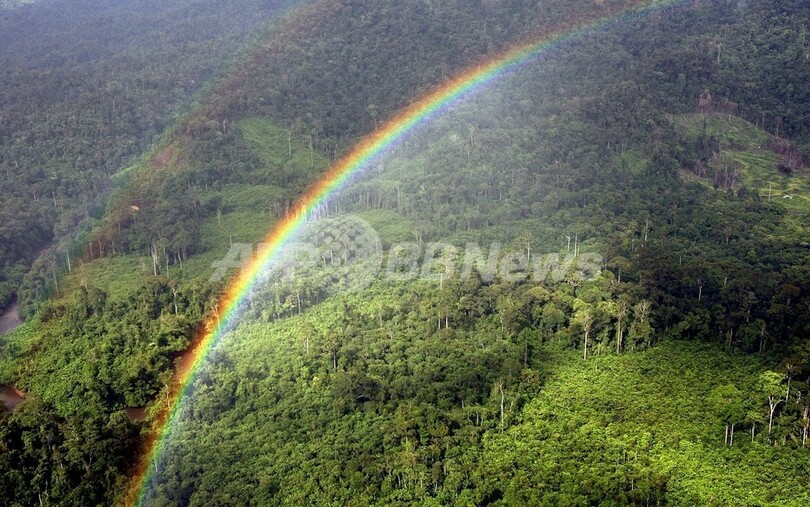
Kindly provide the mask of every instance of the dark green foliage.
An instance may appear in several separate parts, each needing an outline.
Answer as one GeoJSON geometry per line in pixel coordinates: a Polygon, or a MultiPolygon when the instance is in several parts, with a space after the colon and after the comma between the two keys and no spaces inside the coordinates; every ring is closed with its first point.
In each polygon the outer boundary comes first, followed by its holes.
{"type": "Polygon", "coordinates": [[[120,493],[125,485],[120,478],[130,469],[129,456],[138,449],[139,429],[123,411],[110,413],[101,407],[95,407],[80,416],[63,416],[49,404],[34,399],[25,403],[11,414],[0,412],[0,467],[4,472],[0,477],[0,485],[3,489],[5,504],[11,506],[44,505],[110,505],[116,493],[120,493]]]}

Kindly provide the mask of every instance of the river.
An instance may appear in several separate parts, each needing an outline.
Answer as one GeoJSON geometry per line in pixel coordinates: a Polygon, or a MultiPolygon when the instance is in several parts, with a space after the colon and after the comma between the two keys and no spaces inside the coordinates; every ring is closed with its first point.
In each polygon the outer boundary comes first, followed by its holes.
{"type": "Polygon", "coordinates": [[[24,401],[25,397],[25,393],[22,392],[11,386],[4,385],[0,385],[0,403],[6,407],[10,411],[15,409],[18,405],[24,401]]]}
{"type": "Polygon", "coordinates": [[[0,317],[0,335],[2,335],[10,332],[23,323],[19,314],[19,304],[15,301],[14,303],[5,309],[0,317]]]}
{"type": "MultiPolygon", "coordinates": [[[[18,312],[18,303],[15,301],[12,305],[6,308],[0,316],[0,335],[7,334],[23,323],[18,312]]],[[[12,386],[0,385],[0,404],[4,405],[9,410],[14,410],[25,398],[25,394],[12,386]]]]}

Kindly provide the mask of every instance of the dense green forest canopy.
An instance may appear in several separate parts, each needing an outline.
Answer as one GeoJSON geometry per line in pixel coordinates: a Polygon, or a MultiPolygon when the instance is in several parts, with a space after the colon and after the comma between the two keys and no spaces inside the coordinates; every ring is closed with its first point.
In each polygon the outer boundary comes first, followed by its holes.
{"type": "MultiPolygon", "coordinates": [[[[335,291],[327,266],[255,285],[232,325],[192,383],[147,486],[146,505],[321,504],[374,505],[590,505],[807,505],[809,484],[810,195],[808,109],[810,7],[800,0],[687,2],[610,24],[553,48],[442,115],[399,143],[325,204],[327,214],[360,217],[373,227],[385,252],[404,241],[424,252],[430,243],[501,245],[536,259],[548,254],[594,253],[604,260],[596,277],[563,276],[516,281],[473,275],[392,282],[383,275],[355,293],[335,291]]],[[[172,389],[172,366],[206,322],[215,327],[227,279],[211,282],[212,265],[238,244],[258,242],[331,163],[407,104],[471,65],[526,40],[639,2],[346,0],[310,2],[284,23],[267,27],[241,57],[234,52],[281,5],[243,1],[247,17],[207,2],[84,2],[64,29],[47,23],[60,1],[0,13],[0,24],[36,26],[40,36],[0,55],[13,71],[0,75],[10,106],[0,112],[0,166],[6,170],[3,225],[31,233],[2,245],[7,299],[16,292],[30,321],[0,341],[0,381],[25,390],[28,399],[12,412],[0,410],[0,486],[14,505],[102,505],[122,502],[143,444],[172,389]],[[207,76],[227,68],[192,108],[179,113],[207,76]],[[147,422],[132,420],[125,409],[145,406],[147,422]],[[25,192],[35,197],[35,207],[21,204],[25,192]],[[199,18],[177,13],[198,6],[199,18]],[[32,266],[32,252],[50,245],[32,266]]]]}

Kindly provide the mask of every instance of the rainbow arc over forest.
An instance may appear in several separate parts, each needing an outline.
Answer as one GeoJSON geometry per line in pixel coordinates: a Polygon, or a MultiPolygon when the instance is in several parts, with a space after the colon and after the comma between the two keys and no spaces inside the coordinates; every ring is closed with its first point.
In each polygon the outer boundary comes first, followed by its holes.
{"type": "Polygon", "coordinates": [[[213,318],[206,323],[192,350],[193,361],[177,371],[172,391],[156,424],[157,428],[147,443],[127,499],[127,505],[143,505],[151,478],[156,472],[156,463],[178,417],[179,408],[200,367],[231,323],[237,319],[240,305],[258,278],[280,255],[299,229],[307,222],[310,212],[318,208],[343,187],[351,177],[361,172],[393,146],[455,104],[553,48],[628,17],[643,14],[679,4],[684,0],[643,1],[637,0],[614,8],[596,5],[592,16],[573,21],[553,32],[537,35],[533,39],[472,67],[458,75],[406,107],[377,130],[365,138],[325,173],[296,203],[295,211],[275,225],[265,239],[262,248],[248,266],[235,279],[218,304],[220,318],[213,318]]]}

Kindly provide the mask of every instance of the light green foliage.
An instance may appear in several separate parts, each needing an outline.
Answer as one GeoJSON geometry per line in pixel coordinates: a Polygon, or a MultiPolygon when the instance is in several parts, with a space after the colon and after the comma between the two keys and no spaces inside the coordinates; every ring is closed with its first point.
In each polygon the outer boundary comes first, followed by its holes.
{"type": "Polygon", "coordinates": [[[34,319],[25,323],[11,332],[4,335],[0,336],[0,384],[9,384],[13,382],[17,368],[18,358],[26,354],[31,352],[33,346],[36,341],[37,335],[35,329],[38,322],[34,319]]]}
{"type": "Polygon", "coordinates": [[[765,371],[759,377],[758,388],[765,397],[773,399],[778,399],[784,396],[785,390],[783,385],[784,375],[780,373],[772,371],[765,371]]]}
{"type": "Polygon", "coordinates": [[[731,424],[739,422],[743,420],[744,414],[742,403],[742,394],[734,385],[729,384],[716,387],[710,394],[708,401],[710,407],[721,421],[727,424],[731,424]]]}
{"type": "Polygon", "coordinates": [[[613,502],[638,505],[661,502],[671,505],[805,505],[810,498],[810,490],[804,470],[810,465],[810,456],[801,449],[778,451],[763,442],[746,440],[746,431],[738,428],[733,447],[723,446],[722,427],[728,421],[743,422],[729,402],[740,403],[742,394],[753,390],[761,364],[711,347],[677,342],[664,344],[635,355],[597,357],[586,366],[568,354],[546,364],[553,368],[544,389],[528,403],[518,423],[503,435],[495,434],[485,438],[485,452],[482,461],[488,494],[503,498],[503,505],[613,502]],[[710,409],[716,401],[723,414],[710,409]]]}
{"type": "Polygon", "coordinates": [[[366,212],[360,212],[356,215],[366,221],[375,231],[379,236],[382,243],[385,247],[391,247],[389,245],[406,242],[412,242],[416,239],[414,233],[416,229],[413,223],[401,215],[391,210],[375,210],[366,212]]]}

